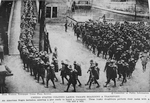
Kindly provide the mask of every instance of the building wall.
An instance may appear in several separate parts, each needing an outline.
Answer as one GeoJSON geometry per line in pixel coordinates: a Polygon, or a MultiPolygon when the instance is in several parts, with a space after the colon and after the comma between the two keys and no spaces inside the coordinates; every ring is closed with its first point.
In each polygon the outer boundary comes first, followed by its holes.
{"type": "MultiPolygon", "coordinates": [[[[127,0],[124,2],[120,2],[125,0],[100,0],[102,1],[98,0],[94,0],[94,4],[98,5],[105,8],[117,10],[122,11],[134,13],[135,11],[135,4],[136,4],[135,0],[127,0]]],[[[137,12],[140,13],[144,13],[142,14],[147,13],[149,12],[147,11],[149,11],[147,6],[143,5],[140,5],[142,4],[137,2],[136,9],[137,12]]]]}
{"type": "Polygon", "coordinates": [[[51,7],[51,17],[47,17],[46,20],[46,22],[59,22],[57,23],[61,22],[65,22],[66,14],[68,9],[67,4],[67,2],[63,2],[58,0],[59,1],[55,0],[57,1],[49,2],[50,3],[45,6],[47,7],[51,7]],[[53,9],[53,7],[57,7],[57,17],[55,18],[52,17],[53,9]]]}

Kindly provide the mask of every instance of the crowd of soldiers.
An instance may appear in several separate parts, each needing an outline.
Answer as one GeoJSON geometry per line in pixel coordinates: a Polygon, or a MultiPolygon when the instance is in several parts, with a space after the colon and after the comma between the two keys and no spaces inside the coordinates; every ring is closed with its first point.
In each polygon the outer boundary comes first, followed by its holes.
{"type": "MultiPolygon", "coordinates": [[[[125,81],[127,76],[130,77],[135,68],[136,63],[139,58],[140,52],[147,52],[150,48],[149,42],[148,41],[150,38],[149,32],[147,32],[150,28],[143,23],[142,22],[137,24],[129,23],[128,22],[111,24],[110,23],[96,22],[91,20],[81,25],[78,24],[74,26],[75,34],[77,34],[77,38],[81,37],[82,41],[84,45],[95,53],[97,52],[98,57],[102,51],[104,58],[108,58],[104,71],[106,71],[106,77],[107,79],[105,87],[107,86],[111,79],[114,81],[114,86],[116,86],[116,78],[118,72],[119,78],[123,77],[122,86],[125,81]]],[[[63,61],[61,63],[62,67],[59,69],[58,65],[57,52],[57,48],[55,48],[52,57],[51,62],[49,57],[48,52],[44,51],[39,52],[37,48],[34,46],[33,41],[34,32],[36,24],[36,20],[37,16],[35,10],[35,1],[29,0],[23,0],[22,7],[21,26],[20,40],[18,43],[18,49],[20,52],[20,56],[22,60],[24,65],[24,69],[30,72],[35,78],[39,83],[42,78],[42,83],[45,84],[45,76],[46,78],[46,87],[48,87],[49,79],[53,83],[53,87],[56,88],[55,82],[59,81],[55,73],[60,71],[60,75],[62,79],[62,84],[64,84],[64,77],[68,83],[68,85],[65,91],[66,92],[68,91],[71,84],[72,84],[74,88],[74,93],[76,90],[76,85],[78,82],[80,87],[82,85],[78,77],[78,76],[82,76],[82,70],[80,65],[74,60],[73,66],[63,61]]],[[[98,64],[91,60],[90,63],[90,67],[87,73],[90,73],[88,81],[85,85],[89,85],[90,90],[92,83],[96,83],[98,88],[100,86],[97,80],[99,79],[99,74],[100,69],[98,68],[98,64]]]]}
{"type": "Polygon", "coordinates": [[[80,36],[81,37],[83,44],[89,48],[95,54],[97,49],[97,55],[98,57],[100,53],[103,52],[103,55],[106,59],[107,53],[111,59],[114,58],[117,60],[119,60],[122,54],[126,55],[129,52],[142,52],[145,50],[147,50],[147,52],[150,48],[150,41],[149,43],[150,37],[150,27],[145,25],[145,23],[144,22],[134,23],[130,23],[125,21],[124,23],[116,22],[115,23],[99,22],[91,20],[81,24],[77,23],[78,24],[74,25],[74,31],[77,36],[77,40],[80,36]]]}
{"type": "Polygon", "coordinates": [[[117,78],[117,72],[119,76],[120,79],[122,75],[123,76],[123,80],[121,84],[122,86],[125,81],[126,83],[126,79],[127,75],[130,78],[135,68],[136,63],[140,57],[142,62],[143,67],[143,71],[145,71],[147,62],[148,59],[145,59],[144,64],[142,58],[148,58],[148,55],[144,57],[139,55],[142,53],[143,54],[148,54],[148,53],[150,49],[150,41],[149,43],[150,37],[150,26],[147,25],[143,22],[134,23],[130,23],[126,21],[122,23],[118,22],[112,23],[108,23],[105,21],[102,22],[90,20],[88,21],[84,23],[79,23],[75,24],[73,28],[74,32],[77,37],[77,41],[80,37],[81,38],[83,45],[84,45],[95,54],[99,57],[102,52],[102,54],[103,58],[107,59],[107,61],[105,69],[106,73],[107,81],[105,87],[109,83],[111,79],[114,81],[114,86],[116,86],[116,82],[115,78],[117,78]],[[97,50],[97,55],[96,53],[97,50]]]}

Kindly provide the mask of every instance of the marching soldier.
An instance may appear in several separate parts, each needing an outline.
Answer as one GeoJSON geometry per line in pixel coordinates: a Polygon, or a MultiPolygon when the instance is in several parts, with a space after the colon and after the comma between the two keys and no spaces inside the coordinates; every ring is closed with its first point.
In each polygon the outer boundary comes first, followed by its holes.
{"type": "Polygon", "coordinates": [[[92,75],[91,69],[92,70],[91,68],[94,66],[94,61],[92,60],[90,60],[90,67],[87,72],[87,73],[90,72],[88,82],[84,85],[89,85],[92,75]]]}
{"type": "MultiPolygon", "coordinates": [[[[56,72],[58,72],[58,63],[57,59],[54,58],[53,62],[51,63],[54,70],[54,74],[56,72]]],[[[58,79],[55,74],[55,79],[57,80],[55,80],[57,83],[58,79]]]]}
{"type": "Polygon", "coordinates": [[[91,89],[91,85],[94,81],[97,85],[97,88],[100,87],[100,86],[97,80],[99,79],[99,72],[98,63],[95,63],[95,67],[94,64],[91,68],[91,77],[90,82],[89,89],[91,89]]]}
{"type": "Polygon", "coordinates": [[[67,75],[70,73],[68,73],[69,71],[67,63],[66,65],[62,60],[61,65],[62,63],[62,68],[60,68],[61,73],[60,74],[60,75],[62,79],[62,83],[60,84],[64,84],[64,78],[68,81],[67,75]]]}
{"type": "Polygon", "coordinates": [[[77,77],[77,70],[73,69],[72,70],[72,66],[69,67],[70,70],[69,75],[69,79],[67,88],[65,92],[68,92],[70,85],[72,84],[74,89],[73,92],[76,92],[76,87],[77,79],[76,81],[77,77]]]}
{"type": "MultiPolygon", "coordinates": [[[[50,63],[54,65],[54,72],[58,72],[58,60],[56,58],[52,58],[52,63],[50,63]]],[[[56,83],[58,80],[58,79],[55,74],[56,83]]]]}
{"type": "Polygon", "coordinates": [[[114,88],[116,85],[117,71],[117,67],[114,65],[114,61],[112,59],[109,64],[106,68],[107,80],[106,85],[103,87],[107,87],[107,86],[110,82],[111,78],[114,82],[114,88]]]}
{"type": "MultiPolygon", "coordinates": [[[[107,70],[108,66],[109,65],[111,60],[109,59],[108,59],[105,66],[104,71],[105,72],[107,70]]],[[[107,73],[109,72],[106,72],[106,78],[108,78],[108,74],[107,73]]]]}
{"type": "Polygon", "coordinates": [[[50,65],[49,63],[46,69],[47,73],[46,80],[46,86],[48,89],[48,83],[50,79],[53,84],[53,87],[56,88],[54,80],[55,76],[56,77],[54,69],[54,65],[52,64],[50,65]]]}
{"type": "Polygon", "coordinates": [[[78,76],[82,76],[81,66],[80,65],[75,62],[77,61],[74,61],[74,68],[77,72],[77,80],[79,84],[80,87],[82,85],[78,77],[78,76]]]}
{"type": "Polygon", "coordinates": [[[53,57],[52,59],[52,63],[55,67],[55,72],[58,72],[58,60],[57,59],[53,57]]]}

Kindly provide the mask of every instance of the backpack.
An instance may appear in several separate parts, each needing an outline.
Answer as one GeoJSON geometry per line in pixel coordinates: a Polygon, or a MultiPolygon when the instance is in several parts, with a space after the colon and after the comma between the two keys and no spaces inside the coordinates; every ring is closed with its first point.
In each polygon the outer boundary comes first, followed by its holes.
{"type": "Polygon", "coordinates": [[[78,76],[82,76],[82,73],[81,66],[77,64],[76,71],[77,69],[77,74],[78,76]]]}

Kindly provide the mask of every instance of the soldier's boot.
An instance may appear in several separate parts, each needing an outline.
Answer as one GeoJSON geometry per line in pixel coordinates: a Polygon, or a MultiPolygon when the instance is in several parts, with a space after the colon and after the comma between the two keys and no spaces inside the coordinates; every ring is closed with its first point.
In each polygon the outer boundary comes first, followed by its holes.
{"type": "Polygon", "coordinates": [[[33,72],[32,74],[33,71],[31,70],[34,70],[30,68],[30,75],[33,76],[33,72]]]}
{"type": "Polygon", "coordinates": [[[35,72],[34,74],[34,78],[36,81],[37,77],[37,74],[35,72]]]}
{"type": "Polygon", "coordinates": [[[27,72],[29,72],[29,65],[27,63],[27,72]]]}
{"type": "Polygon", "coordinates": [[[90,80],[89,89],[91,89],[91,85],[93,81],[94,80],[90,80]]]}
{"type": "Polygon", "coordinates": [[[55,80],[51,80],[53,84],[53,88],[56,88],[54,81],[55,80]]]}
{"type": "Polygon", "coordinates": [[[86,82],[85,86],[88,85],[89,85],[90,79],[89,79],[87,83],[86,82]]]}
{"type": "Polygon", "coordinates": [[[39,83],[40,76],[38,74],[37,82],[39,83]]]}
{"type": "Polygon", "coordinates": [[[113,79],[114,83],[114,87],[116,87],[116,79],[113,79]]]}
{"type": "Polygon", "coordinates": [[[97,57],[99,57],[100,53],[100,51],[98,49],[97,57]]]}
{"type": "Polygon", "coordinates": [[[97,85],[96,89],[97,88],[101,87],[100,86],[98,82],[97,81],[96,79],[95,82],[97,85]]]}
{"type": "Polygon", "coordinates": [[[48,88],[48,86],[49,80],[47,78],[46,83],[46,88],[48,88]]]}
{"type": "Polygon", "coordinates": [[[118,80],[120,80],[121,76],[121,74],[119,74],[118,80]]]}
{"type": "Polygon", "coordinates": [[[91,79],[89,75],[89,77],[88,81],[85,85],[85,86],[88,85],[89,85],[91,79]]]}
{"type": "Polygon", "coordinates": [[[24,65],[24,71],[26,67],[26,66],[25,62],[24,65]]]}
{"type": "Polygon", "coordinates": [[[66,90],[63,92],[68,92],[69,88],[71,84],[69,83],[66,90]]]}
{"type": "Polygon", "coordinates": [[[109,85],[110,80],[109,78],[104,86],[105,87],[107,87],[108,83],[109,85]]]}
{"type": "Polygon", "coordinates": [[[55,80],[56,78],[55,82],[58,82],[58,79],[55,74],[55,80]]]}
{"type": "Polygon", "coordinates": [[[79,84],[78,86],[81,86],[82,85],[79,79],[76,80],[80,83],[79,84]]]}
{"type": "Polygon", "coordinates": [[[72,91],[75,92],[76,92],[76,87],[75,86],[77,85],[73,85],[74,90],[72,91]]]}
{"type": "Polygon", "coordinates": [[[42,77],[42,82],[43,80],[42,84],[45,84],[44,77],[42,77]]]}

